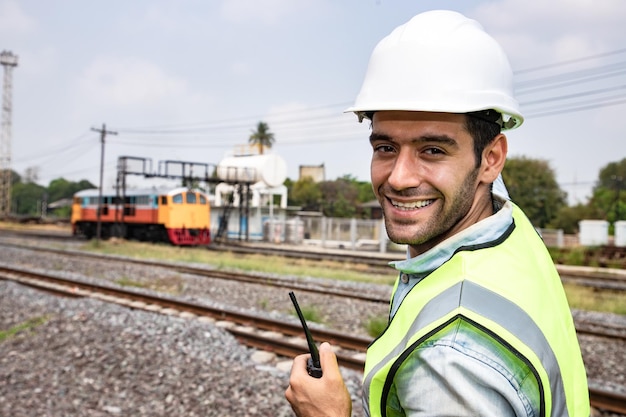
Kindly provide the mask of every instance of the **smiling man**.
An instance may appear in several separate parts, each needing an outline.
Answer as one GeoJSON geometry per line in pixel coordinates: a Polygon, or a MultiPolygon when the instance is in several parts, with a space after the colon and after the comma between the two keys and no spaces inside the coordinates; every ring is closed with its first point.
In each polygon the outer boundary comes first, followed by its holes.
{"type": "Polygon", "coordinates": [[[490,185],[497,177],[503,166],[506,153],[506,138],[501,134],[494,138],[484,160],[474,158],[473,140],[466,127],[465,115],[444,113],[393,111],[381,111],[373,114],[373,131],[370,137],[373,153],[371,165],[371,174],[373,189],[383,209],[387,233],[393,242],[409,245],[410,255],[416,256],[467,227],[493,214],[490,185]]]}
{"type": "MultiPolygon", "coordinates": [[[[373,188],[383,210],[387,232],[392,241],[408,245],[408,259],[392,263],[399,273],[392,295],[388,327],[368,348],[363,385],[363,405],[368,416],[589,416],[590,411],[585,371],[569,307],[559,277],[544,244],[520,208],[506,198],[506,190],[496,191],[493,186],[503,169],[507,153],[507,139],[502,131],[520,126],[524,120],[512,93],[512,72],[502,49],[476,22],[452,11],[433,11],[418,15],[379,42],[372,55],[363,85],[352,111],[373,124],[370,139],[372,148],[371,175],[373,188]]],[[[352,404],[330,345],[324,343],[319,349],[324,376],[316,380],[306,373],[306,355],[295,358],[286,396],[298,416],[350,416],[352,404]]]]}

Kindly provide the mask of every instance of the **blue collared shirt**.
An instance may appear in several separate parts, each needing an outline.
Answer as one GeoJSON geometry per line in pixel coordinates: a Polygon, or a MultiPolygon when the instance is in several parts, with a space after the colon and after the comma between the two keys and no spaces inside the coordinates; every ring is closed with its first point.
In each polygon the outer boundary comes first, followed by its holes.
{"type": "MultiPolygon", "coordinates": [[[[393,380],[395,393],[388,404],[389,416],[433,417],[437,416],[535,416],[538,411],[539,390],[532,378],[519,377],[529,372],[526,364],[481,333],[461,321],[454,323],[414,351],[393,380]]],[[[422,279],[449,259],[459,247],[490,242],[501,236],[513,222],[511,204],[497,199],[500,209],[493,215],[471,226],[417,257],[391,263],[400,273],[398,285],[393,297],[390,311],[391,317],[395,315],[402,300],[422,279]]]]}

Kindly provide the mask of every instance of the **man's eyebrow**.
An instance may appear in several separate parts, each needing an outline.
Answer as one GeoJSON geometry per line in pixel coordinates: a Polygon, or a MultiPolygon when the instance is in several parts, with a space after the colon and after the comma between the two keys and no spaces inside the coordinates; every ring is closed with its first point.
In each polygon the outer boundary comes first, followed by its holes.
{"type": "MultiPolygon", "coordinates": [[[[425,135],[423,136],[417,137],[412,140],[413,142],[432,143],[436,143],[440,144],[454,147],[458,147],[459,145],[458,141],[451,137],[447,135],[425,135]]],[[[370,135],[370,142],[381,141],[396,142],[391,136],[384,134],[373,132],[370,135]]]]}
{"type": "Polygon", "coordinates": [[[438,143],[444,145],[455,147],[460,146],[457,140],[447,135],[427,135],[416,139],[419,141],[423,142],[438,143]]]}
{"type": "Polygon", "coordinates": [[[372,143],[376,141],[393,141],[393,140],[390,136],[383,134],[372,132],[369,139],[370,141],[370,143],[372,143]]]}

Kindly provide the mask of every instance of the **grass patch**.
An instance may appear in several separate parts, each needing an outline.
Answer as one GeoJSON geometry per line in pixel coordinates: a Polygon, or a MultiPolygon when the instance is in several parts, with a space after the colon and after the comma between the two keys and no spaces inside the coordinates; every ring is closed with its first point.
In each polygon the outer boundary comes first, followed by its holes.
{"type": "Polygon", "coordinates": [[[124,287],[145,288],[146,286],[144,284],[126,277],[123,277],[119,279],[114,282],[119,285],[124,287]]]}
{"type": "Polygon", "coordinates": [[[622,291],[617,291],[605,290],[571,284],[564,284],[564,286],[569,304],[571,308],[590,311],[602,312],[626,315],[626,294],[622,291]]]}
{"type": "MultiPolygon", "coordinates": [[[[137,242],[116,240],[118,241],[101,241],[99,247],[95,247],[93,241],[85,244],[83,249],[89,251],[147,259],[187,262],[209,265],[222,269],[228,269],[304,277],[312,277],[392,285],[397,275],[391,268],[389,274],[381,275],[367,274],[351,269],[349,264],[330,261],[316,261],[255,254],[249,255],[235,254],[228,252],[216,252],[202,248],[176,247],[165,244],[152,244],[137,242]]],[[[577,309],[626,315],[626,293],[613,291],[596,290],[592,288],[566,284],[565,288],[570,306],[577,309]]],[[[583,264],[585,254],[583,250],[573,250],[571,251],[552,251],[554,258],[560,258],[558,263],[573,264],[583,264]]],[[[372,332],[376,334],[379,324],[372,323],[372,332]]],[[[316,317],[310,321],[318,321],[320,317],[316,317]]]]}
{"type": "Polygon", "coordinates": [[[9,329],[4,331],[0,331],[0,343],[7,339],[14,336],[20,332],[32,330],[38,326],[43,324],[47,321],[47,317],[38,317],[36,318],[30,319],[23,323],[21,323],[9,329]]]}
{"type": "Polygon", "coordinates": [[[387,317],[371,317],[365,325],[367,333],[372,337],[376,338],[381,335],[386,328],[388,323],[387,317]]]}
{"type": "Polygon", "coordinates": [[[99,245],[93,240],[83,245],[82,250],[106,254],[125,256],[140,259],[152,259],[168,261],[186,262],[207,265],[220,269],[235,269],[244,271],[308,277],[325,278],[336,280],[366,282],[392,285],[396,276],[394,270],[390,269],[388,274],[367,274],[350,268],[350,265],[340,262],[288,258],[258,254],[245,255],[228,252],[218,252],[196,247],[176,247],[165,244],[152,244],[130,241],[117,240],[113,241],[101,241],[99,245]]]}
{"type": "MultiPolygon", "coordinates": [[[[312,322],[321,323],[323,322],[322,317],[317,309],[313,306],[306,306],[306,305],[300,307],[303,316],[307,322],[312,322]]],[[[292,313],[292,314],[297,317],[297,312],[296,314],[295,309],[292,313]]]]}

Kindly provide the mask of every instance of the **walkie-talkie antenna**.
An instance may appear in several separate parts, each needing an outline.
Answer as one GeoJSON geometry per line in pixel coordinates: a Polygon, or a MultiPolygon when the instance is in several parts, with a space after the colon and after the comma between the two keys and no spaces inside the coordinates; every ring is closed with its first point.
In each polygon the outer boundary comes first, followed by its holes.
{"type": "Polygon", "coordinates": [[[323,373],[322,372],[318,350],[316,345],[309,330],[304,317],[299,306],[295,296],[294,292],[290,291],[289,295],[294,306],[303,328],[306,338],[308,346],[311,356],[307,362],[307,370],[310,376],[317,378],[321,378],[323,373]]]}

